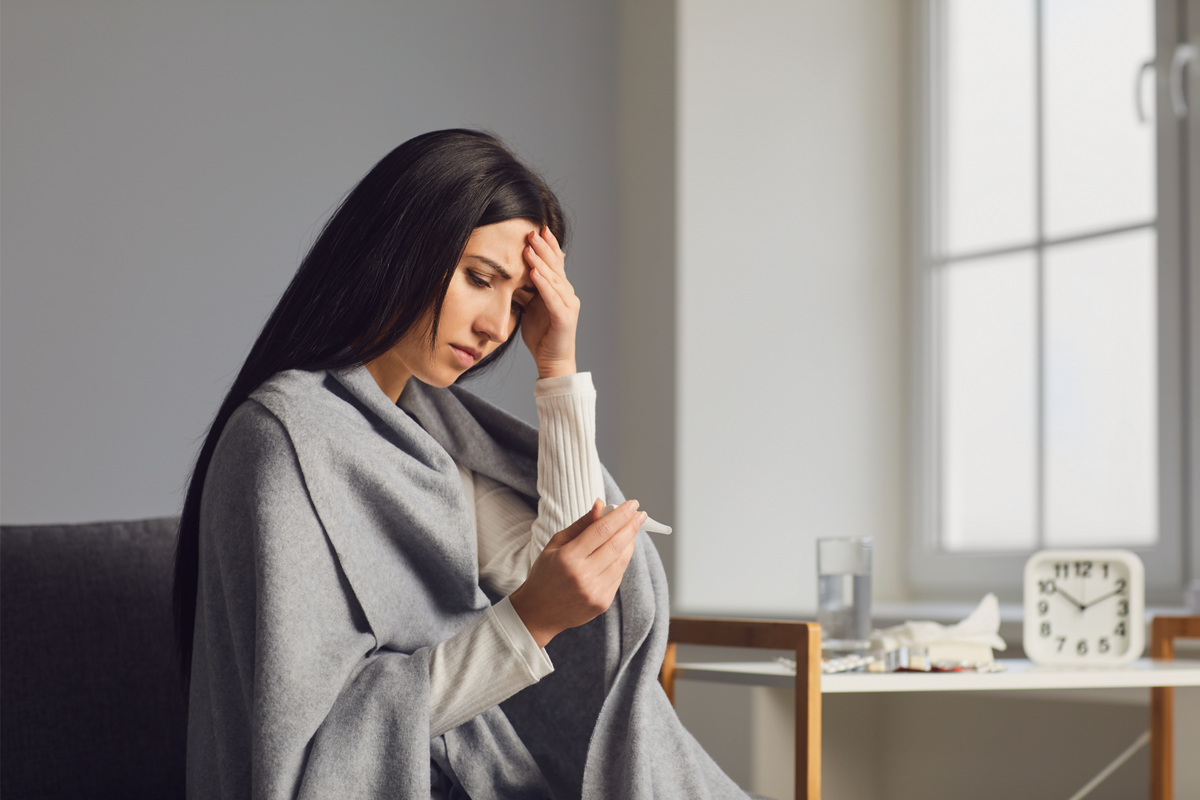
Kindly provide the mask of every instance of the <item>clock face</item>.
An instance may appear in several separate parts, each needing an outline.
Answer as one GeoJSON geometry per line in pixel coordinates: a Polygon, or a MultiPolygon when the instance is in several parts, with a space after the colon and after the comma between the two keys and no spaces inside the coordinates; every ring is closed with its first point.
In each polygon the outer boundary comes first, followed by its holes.
{"type": "Polygon", "coordinates": [[[1049,551],[1033,555],[1026,567],[1024,644],[1028,658],[1041,663],[1068,664],[1123,664],[1139,656],[1144,646],[1144,581],[1141,561],[1129,551],[1049,551]]]}

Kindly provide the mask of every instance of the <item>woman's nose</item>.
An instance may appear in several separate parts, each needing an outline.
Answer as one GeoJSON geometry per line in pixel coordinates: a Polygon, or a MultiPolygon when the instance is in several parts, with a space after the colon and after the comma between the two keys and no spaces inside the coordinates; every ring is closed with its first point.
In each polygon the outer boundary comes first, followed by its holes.
{"type": "Polygon", "coordinates": [[[506,341],[511,331],[512,313],[510,300],[491,304],[485,312],[478,317],[476,327],[478,332],[496,343],[502,343],[506,341]]]}

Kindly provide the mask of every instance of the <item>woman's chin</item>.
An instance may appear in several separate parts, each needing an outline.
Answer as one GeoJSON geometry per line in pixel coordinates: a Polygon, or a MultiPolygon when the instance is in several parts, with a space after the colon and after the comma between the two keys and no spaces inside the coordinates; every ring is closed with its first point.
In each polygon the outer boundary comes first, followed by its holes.
{"type": "Polygon", "coordinates": [[[418,377],[422,382],[431,387],[442,389],[450,387],[458,381],[466,371],[457,369],[444,369],[432,374],[420,375],[418,377]]]}

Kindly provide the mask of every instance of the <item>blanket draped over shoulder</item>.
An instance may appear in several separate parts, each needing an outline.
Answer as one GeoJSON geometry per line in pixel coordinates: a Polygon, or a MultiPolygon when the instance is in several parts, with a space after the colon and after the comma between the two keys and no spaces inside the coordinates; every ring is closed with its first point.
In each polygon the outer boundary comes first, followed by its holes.
{"type": "MultiPolygon", "coordinates": [[[[667,642],[668,602],[664,570],[648,534],[642,533],[612,608],[589,624],[561,633],[548,647],[556,672],[435,740],[429,736],[429,655],[431,648],[479,618],[493,600],[480,588],[473,524],[453,459],[512,488],[536,508],[537,430],[460,388],[434,389],[412,380],[398,405],[391,404],[364,368],[335,372],[285,371],[263,384],[236,413],[223,433],[206,482],[201,521],[201,564],[188,739],[188,793],[194,797],[430,798],[431,779],[457,798],[604,798],[746,798],[683,728],[656,680],[667,642]]],[[[620,490],[605,472],[607,502],[621,502],[620,490]]]]}

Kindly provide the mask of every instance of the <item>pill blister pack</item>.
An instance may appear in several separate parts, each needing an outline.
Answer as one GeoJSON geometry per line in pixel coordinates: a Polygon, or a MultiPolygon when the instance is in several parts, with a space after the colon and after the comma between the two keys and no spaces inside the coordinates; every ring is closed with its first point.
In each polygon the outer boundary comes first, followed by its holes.
{"type": "MultiPolygon", "coordinates": [[[[832,674],[853,671],[867,668],[878,659],[871,656],[854,654],[821,661],[821,670],[823,674],[832,674]]],[[[796,671],[796,662],[792,659],[780,657],[775,660],[792,671],[796,671]]]]}
{"type": "MultiPolygon", "coordinates": [[[[952,662],[940,661],[928,666],[897,666],[889,663],[890,659],[876,656],[854,654],[823,660],[821,670],[823,674],[833,674],[864,670],[877,673],[897,671],[904,672],[957,672],[970,671],[982,673],[992,673],[1005,671],[1004,665],[998,662],[952,662]]],[[[796,661],[785,657],[780,657],[775,660],[791,671],[796,672],[796,661]]]]}

